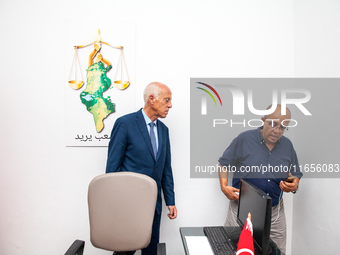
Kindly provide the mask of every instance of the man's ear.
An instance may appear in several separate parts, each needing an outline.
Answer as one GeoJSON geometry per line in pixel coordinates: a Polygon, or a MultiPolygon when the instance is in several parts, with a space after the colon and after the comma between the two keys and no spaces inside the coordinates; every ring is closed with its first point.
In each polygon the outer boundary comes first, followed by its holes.
{"type": "Polygon", "coordinates": [[[155,97],[153,94],[151,94],[148,99],[149,103],[152,104],[154,103],[155,97]]]}

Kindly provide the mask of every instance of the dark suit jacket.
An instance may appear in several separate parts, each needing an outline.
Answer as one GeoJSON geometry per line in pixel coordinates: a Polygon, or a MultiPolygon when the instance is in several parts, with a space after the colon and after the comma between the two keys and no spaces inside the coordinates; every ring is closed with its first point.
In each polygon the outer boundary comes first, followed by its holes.
{"type": "Polygon", "coordinates": [[[160,214],[162,209],[161,189],[163,189],[164,198],[167,206],[171,205],[175,205],[173,178],[171,164],[171,159],[169,135],[168,129],[158,118],[157,122],[158,146],[157,160],[154,155],[148,130],[141,109],[137,112],[126,115],[117,119],[112,130],[110,143],[109,143],[106,173],[124,171],[129,171],[148,175],[156,181],[158,188],[158,195],[156,207],[157,214],[160,214]]]}

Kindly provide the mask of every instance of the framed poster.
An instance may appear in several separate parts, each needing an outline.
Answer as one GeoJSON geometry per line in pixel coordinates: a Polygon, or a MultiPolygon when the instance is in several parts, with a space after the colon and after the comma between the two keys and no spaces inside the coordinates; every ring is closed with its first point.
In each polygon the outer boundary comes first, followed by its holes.
{"type": "Polygon", "coordinates": [[[135,22],[131,20],[105,19],[67,19],[65,23],[65,72],[64,76],[65,100],[65,114],[66,146],[107,146],[110,138],[110,134],[115,120],[121,116],[131,112],[135,111],[135,22]]]}

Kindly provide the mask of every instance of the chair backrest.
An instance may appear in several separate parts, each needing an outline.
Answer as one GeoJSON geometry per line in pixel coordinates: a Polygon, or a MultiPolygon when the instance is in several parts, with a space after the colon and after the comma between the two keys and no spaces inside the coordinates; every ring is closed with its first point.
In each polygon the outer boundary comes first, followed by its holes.
{"type": "Polygon", "coordinates": [[[129,251],[141,249],[147,247],[151,239],[152,225],[155,211],[157,196],[157,184],[153,179],[145,175],[131,172],[117,172],[101,175],[96,177],[91,181],[88,191],[88,199],[90,226],[90,234],[91,242],[95,247],[111,251],[129,251]]]}

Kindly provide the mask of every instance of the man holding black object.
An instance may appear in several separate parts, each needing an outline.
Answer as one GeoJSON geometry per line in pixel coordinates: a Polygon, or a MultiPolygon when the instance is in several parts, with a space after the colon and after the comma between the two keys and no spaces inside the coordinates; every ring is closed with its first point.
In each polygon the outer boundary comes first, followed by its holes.
{"type": "MultiPolygon", "coordinates": [[[[145,104],[144,108],[134,113],[129,114],[117,119],[113,128],[109,145],[106,172],[130,171],[144,174],[149,176],[156,181],[158,188],[158,194],[152,230],[151,242],[149,246],[142,250],[143,255],[157,255],[157,244],[159,241],[159,235],[162,205],[161,190],[163,190],[164,199],[169,210],[168,218],[173,219],[177,218],[177,210],[175,204],[173,176],[172,172],[169,133],[168,128],[157,118],[165,118],[172,106],[171,100],[172,94],[169,88],[164,84],[157,82],[152,82],[144,89],[144,98],[145,104]]],[[[125,254],[130,255],[135,253],[135,251],[129,251],[116,253],[118,255],[125,254]]]]}
{"type": "MultiPolygon", "coordinates": [[[[282,135],[286,130],[292,115],[287,107],[284,113],[281,113],[281,105],[278,104],[274,112],[261,118],[263,122],[263,126],[255,130],[246,131],[238,135],[232,142],[219,159],[220,169],[219,173],[221,189],[230,201],[225,226],[237,226],[237,219],[238,197],[240,178],[244,178],[262,190],[272,198],[272,211],[271,238],[276,244],[281,251],[285,253],[286,245],[286,223],[283,200],[282,198],[283,192],[289,192],[296,193],[302,173],[301,174],[296,153],[290,140],[282,135]],[[232,186],[228,186],[228,171],[223,171],[233,169],[234,177],[233,175],[232,186]]],[[[271,109],[270,105],[267,109],[271,109]]]]}

